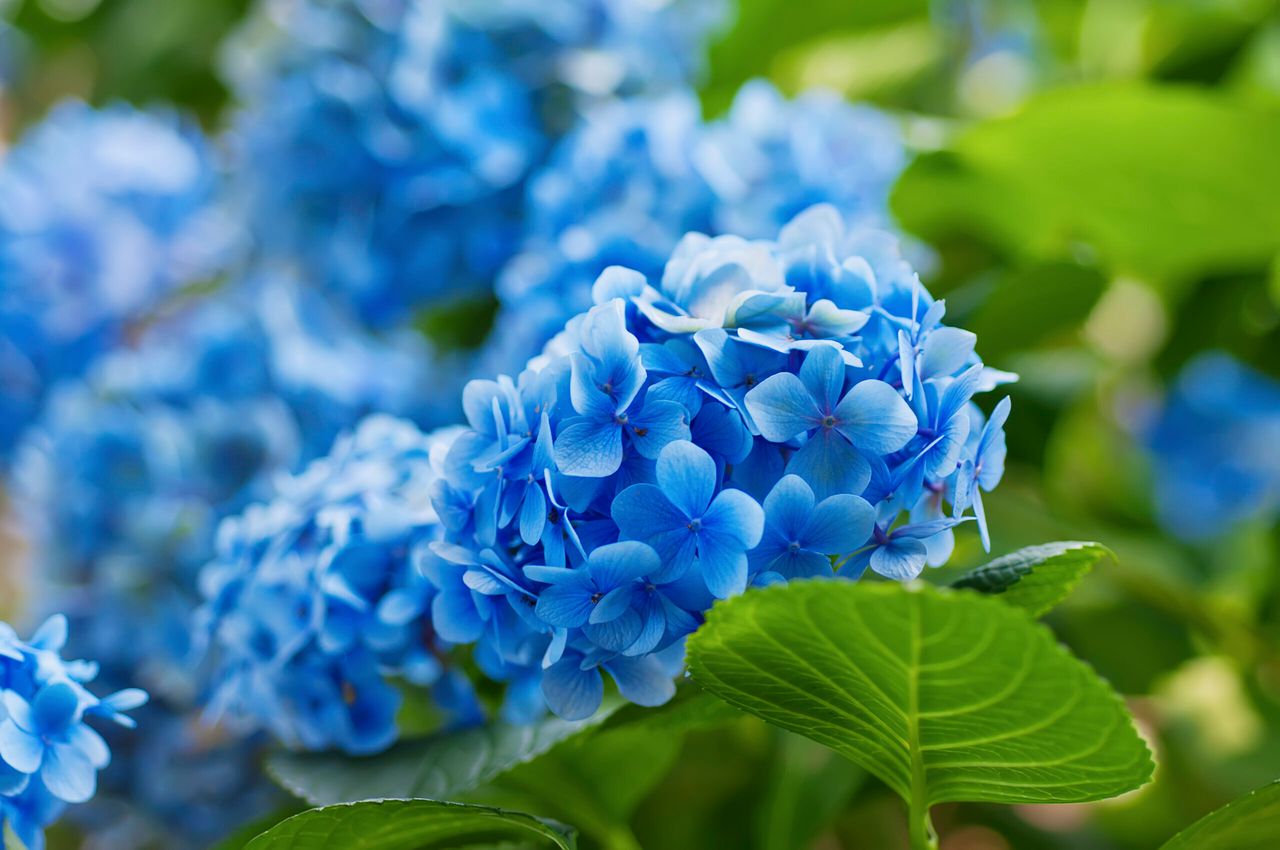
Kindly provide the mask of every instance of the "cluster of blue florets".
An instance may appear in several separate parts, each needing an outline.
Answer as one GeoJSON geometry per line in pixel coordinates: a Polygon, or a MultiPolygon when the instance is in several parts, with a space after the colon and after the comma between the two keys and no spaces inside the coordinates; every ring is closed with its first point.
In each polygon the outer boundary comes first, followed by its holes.
{"type": "Polygon", "coordinates": [[[209,277],[226,258],[232,233],[214,200],[218,180],[213,155],[197,131],[169,113],[142,113],[121,105],[98,111],[76,101],[63,104],[0,159],[0,330],[0,462],[6,457],[23,429],[38,412],[49,387],[60,378],[78,375],[97,354],[119,343],[129,321],[145,313],[181,285],[209,277]]]}
{"type": "Polygon", "coordinates": [[[227,56],[228,75],[246,107],[235,132],[243,191],[264,258],[304,266],[308,275],[374,325],[397,322],[421,304],[484,290],[520,241],[522,185],[554,140],[574,125],[580,105],[605,96],[628,95],[687,82],[700,66],[704,38],[725,16],[721,2],[602,0],[556,4],[478,0],[355,2],[349,0],[289,0],[263,3],[227,56]]]}
{"type": "Polygon", "coordinates": [[[142,684],[158,697],[142,718],[165,742],[152,742],[145,761],[134,753],[106,775],[104,808],[120,798],[149,802],[145,820],[170,818],[195,840],[216,836],[225,826],[225,816],[197,822],[196,810],[235,798],[235,809],[250,817],[271,800],[253,764],[256,749],[215,732],[192,735],[203,684],[190,638],[192,612],[198,604],[197,572],[213,554],[219,520],[272,493],[273,481],[327,450],[337,434],[371,411],[415,412],[423,408],[425,347],[420,340],[376,341],[328,310],[314,295],[281,283],[255,281],[235,294],[194,304],[151,325],[136,344],[101,358],[82,381],[57,388],[17,451],[11,484],[13,501],[33,545],[31,605],[39,611],[64,611],[74,624],[73,650],[101,662],[103,680],[111,685],[142,684]],[[197,759],[223,764],[194,783],[183,780],[157,785],[157,777],[183,775],[197,759]]]}
{"type": "Polygon", "coordinates": [[[852,226],[887,227],[889,189],[907,160],[897,127],[891,119],[870,107],[850,105],[831,93],[811,92],[789,101],[763,80],[744,85],[726,117],[704,123],[695,94],[685,91],[608,103],[591,110],[532,177],[527,191],[523,240],[518,253],[501,269],[497,289],[500,309],[484,363],[495,370],[516,370],[573,316],[591,306],[591,283],[609,265],[622,265],[652,277],[659,274],[678,241],[688,232],[770,239],[795,215],[818,202],[832,204],[852,226]]]}
{"type": "MultiPolygon", "coordinates": [[[[397,455],[371,486],[353,487],[342,474],[336,497],[288,496],[225,526],[231,549],[205,573],[219,590],[212,605],[227,624],[219,644],[237,660],[222,670],[231,693],[253,693],[241,681],[276,681],[303,646],[337,671],[360,633],[347,607],[326,615],[323,589],[332,582],[364,612],[356,620],[380,635],[382,606],[416,617],[416,627],[403,635],[419,651],[466,643],[481,672],[508,685],[505,715],[521,721],[549,709],[566,718],[585,718],[600,706],[607,672],[625,698],[649,706],[671,697],[686,637],[714,601],[743,592],[748,586],[813,576],[858,576],[867,568],[893,579],[909,579],[950,554],[952,528],[972,515],[987,538],[981,494],[997,485],[1003,471],[1006,398],[985,421],[971,398],[1011,378],[980,363],[973,334],[943,325],[944,304],[931,298],[886,233],[849,229],[834,208],[820,205],[798,216],[774,242],[690,234],[681,241],[659,278],[612,266],[595,281],[593,307],[573,319],[519,377],[472,381],[463,394],[468,429],[417,438],[423,475],[397,455]],[[363,552],[368,590],[352,593],[334,565],[342,562],[314,522],[334,511],[345,529],[354,492],[373,497],[405,475],[431,491],[408,499],[423,522],[395,521],[389,542],[363,552]],[[347,642],[323,650],[331,616],[347,642]],[[282,586],[285,595],[250,604],[252,593],[282,586]]],[[[283,712],[275,701],[252,695],[249,711],[263,720],[291,717],[289,740],[315,745],[352,743],[328,736],[309,742],[302,731],[310,717],[353,708],[370,682],[324,678],[329,703],[283,712]]],[[[352,449],[344,442],[331,463],[341,466],[352,449]]],[[[361,504],[361,525],[377,514],[361,504]]]]}
{"type": "Polygon", "coordinates": [[[145,704],[148,695],[137,689],[122,690],[99,699],[85,687],[97,674],[97,665],[84,661],[66,661],[60,656],[67,638],[67,621],[56,615],[45,622],[28,641],[22,641],[8,624],[0,622],[0,824],[9,829],[31,850],[44,850],[43,830],[70,804],[87,802],[95,793],[98,772],[107,766],[112,756],[106,741],[87,723],[92,718],[132,728],[134,722],[124,713],[145,704]]]}
{"type": "Polygon", "coordinates": [[[1171,533],[1191,541],[1217,537],[1241,522],[1258,518],[1273,521],[1280,511],[1280,382],[1251,368],[1222,352],[1202,354],[1183,368],[1163,406],[1145,436],[1153,454],[1155,483],[1152,489],[1160,522],[1171,533]]]}
{"type": "MultiPolygon", "coordinates": [[[[288,745],[313,749],[338,748],[357,753],[384,749],[394,738],[400,691],[384,677],[395,675],[416,686],[442,685],[437,692],[447,699],[457,675],[444,664],[450,645],[428,627],[434,591],[421,567],[429,543],[440,536],[441,526],[429,494],[440,475],[449,434],[426,436],[406,421],[382,415],[367,418],[353,434],[340,438],[329,455],[279,485],[275,498],[225,522],[220,529],[217,557],[202,575],[201,631],[217,656],[217,675],[209,710],[249,727],[266,727],[288,745]]],[[[469,716],[473,709],[464,701],[448,707],[469,716]]]]}

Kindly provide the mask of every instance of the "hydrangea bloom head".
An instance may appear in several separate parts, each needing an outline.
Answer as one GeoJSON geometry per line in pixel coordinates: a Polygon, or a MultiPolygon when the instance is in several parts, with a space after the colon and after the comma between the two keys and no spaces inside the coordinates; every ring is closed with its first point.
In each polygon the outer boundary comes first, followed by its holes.
{"type": "Polygon", "coordinates": [[[685,80],[697,65],[703,37],[720,17],[720,3],[587,0],[556,4],[462,0],[377,3],[355,0],[292,0],[261,4],[262,13],[230,57],[230,75],[247,108],[238,132],[248,176],[245,185],[266,255],[298,263],[374,324],[397,320],[416,305],[484,287],[514,249],[520,228],[521,185],[555,139],[571,125],[577,104],[603,95],[643,91],[685,80]]]}
{"type": "Polygon", "coordinates": [[[566,138],[530,181],[526,206],[529,223],[523,245],[499,276],[500,309],[488,362],[500,369],[516,369],[571,317],[590,306],[590,286],[609,265],[620,265],[657,278],[684,234],[695,231],[712,235],[731,234],[749,239],[771,237],[798,212],[818,202],[831,203],[847,219],[861,226],[887,224],[887,192],[906,161],[896,127],[888,117],[870,108],[851,105],[832,94],[813,92],[789,101],[763,80],[745,85],[728,117],[703,123],[695,96],[685,92],[609,104],[587,114],[582,125],[566,138]]]}
{"type": "Polygon", "coordinates": [[[1160,522],[1172,533],[1190,540],[1210,538],[1224,533],[1234,524],[1255,517],[1273,518],[1280,509],[1280,456],[1275,449],[1280,442],[1280,383],[1242,364],[1225,353],[1215,352],[1199,356],[1183,369],[1147,437],[1154,457],[1154,495],[1160,522]]]}
{"type": "Polygon", "coordinates": [[[432,685],[447,677],[440,658],[447,646],[431,632],[429,615],[435,595],[419,564],[441,526],[428,494],[443,461],[446,436],[425,436],[408,422],[374,415],[296,478],[283,481],[275,498],[222,523],[216,559],[202,572],[202,626],[216,665],[210,711],[252,728],[267,728],[289,745],[313,749],[336,747],[355,753],[378,751],[395,739],[399,691],[382,678],[391,671],[418,685],[432,685]]]}
{"type": "Polygon", "coordinates": [[[67,803],[83,803],[95,795],[98,771],[106,767],[112,757],[106,741],[87,723],[91,718],[131,727],[135,724],[125,713],[146,703],[147,695],[138,689],[123,690],[99,699],[85,687],[97,674],[97,665],[84,661],[64,661],[61,655],[68,631],[66,619],[56,615],[44,623],[28,641],[21,641],[9,625],[0,621],[0,744],[0,823],[9,827],[31,850],[43,850],[43,829],[59,817],[67,803]]]}
{"type": "Polygon", "coordinates": [[[47,387],[57,378],[78,374],[97,353],[117,341],[126,323],[137,319],[178,286],[208,277],[224,260],[232,241],[230,229],[212,199],[217,177],[212,156],[199,134],[172,115],[143,113],[121,105],[97,111],[79,102],[62,103],[0,161],[0,194],[6,201],[0,209],[0,453],[8,453],[27,421],[37,413],[47,387]]]}
{"type": "MultiPolygon", "coordinates": [[[[17,453],[12,497],[32,540],[31,600],[39,610],[65,610],[74,625],[74,651],[99,659],[107,684],[140,683],[157,695],[147,720],[165,733],[104,775],[106,796],[127,798],[130,807],[95,806],[94,817],[114,823],[123,809],[130,819],[119,828],[151,828],[169,836],[165,846],[204,846],[227,827],[227,809],[250,817],[263,809],[265,780],[254,781],[254,745],[218,739],[207,730],[197,735],[193,707],[202,682],[192,660],[189,622],[198,603],[197,570],[213,556],[218,521],[271,492],[271,482],[327,449],[334,436],[373,409],[406,410],[419,408],[426,353],[408,341],[376,341],[323,308],[324,304],[292,287],[255,281],[251,285],[193,305],[150,326],[133,347],[100,359],[83,382],[59,387],[17,453]],[[221,820],[207,814],[217,800],[224,804],[221,820]],[[194,781],[161,781],[185,771],[194,781]]],[[[139,846],[143,839],[129,831],[124,843],[139,846]]]]}
{"type": "MultiPolygon", "coordinates": [[[[773,242],[691,235],[679,245],[659,278],[612,266],[594,283],[594,307],[573,319],[519,377],[472,381],[463,394],[468,428],[431,442],[431,523],[416,528],[400,523],[418,543],[369,571],[374,594],[359,594],[364,623],[379,624],[380,596],[401,580],[414,588],[412,611],[440,644],[472,644],[470,656],[484,674],[507,685],[506,718],[525,721],[549,708],[568,719],[588,716],[598,708],[608,674],[625,698],[649,706],[670,698],[687,636],[713,602],[757,585],[810,576],[859,576],[865,568],[903,580],[948,557],[953,527],[972,516],[986,529],[980,501],[1002,474],[1005,400],[987,422],[970,399],[1012,377],[986,368],[974,353],[975,336],[942,324],[946,305],[931,298],[885,234],[848,231],[834,208],[819,206],[797,217],[773,242]]],[[[283,692],[260,672],[318,656],[337,666],[322,650],[328,619],[313,614],[331,564],[329,531],[301,533],[329,514],[315,503],[295,516],[299,498],[289,498],[228,525],[232,548],[209,569],[215,618],[245,647],[239,675],[275,689],[261,699],[263,717],[296,716],[299,696],[283,692]],[[296,618],[282,601],[246,601],[250,592],[279,593],[296,603],[296,618]]],[[[347,670],[318,677],[332,692],[314,703],[331,712],[347,670]]],[[[398,483],[415,465],[397,459],[384,480],[398,483]]],[[[329,465],[341,469],[352,449],[343,446],[329,465]]],[[[373,496],[385,485],[355,486],[373,496]]],[[[335,743],[319,735],[306,745],[335,743]]]]}

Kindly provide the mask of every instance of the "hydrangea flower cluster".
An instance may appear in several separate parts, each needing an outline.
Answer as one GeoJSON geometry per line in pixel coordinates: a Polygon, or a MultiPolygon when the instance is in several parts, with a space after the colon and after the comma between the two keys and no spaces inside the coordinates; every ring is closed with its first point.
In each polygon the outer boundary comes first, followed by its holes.
{"type": "Polygon", "coordinates": [[[363,0],[285,0],[264,3],[228,54],[228,74],[246,107],[236,134],[245,178],[243,188],[266,257],[298,264],[373,325],[393,323],[421,303],[484,289],[515,247],[520,229],[521,184],[543,157],[550,143],[574,124],[577,105],[610,94],[630,95],[687,81],[700,67],[703,40],[724,16],[719,0],[578,0],[553,5],[525,0],[408,0],[388,3],[363,0]]]}
{"type": "Polygon", "coordinates": [[[25,425],[37,414],[48,387],[59,378],[76,375],[99,353],[119,341],[125,324],[148,310],[177,287],[212,275],[229,253],[234,233],[213,200],[217,174],[212,154],[197,130],[168,113],[143,113],[122,105],[96,110],[76,101],[58,106],[0,161],[0,303],[0,460],[7,457],[25,425]]]}
{"type": "Polygon", "coordinates": [[[394,674],[415,685],[434,685],[438,703],[467,718],[478,710],[456,674],[443,664],[448,645],[429,629],[434,592],[420,567],[430,542],[440,536],[440,524],[430,497],[450,441],[449,432],[425,435],[409,422],[378,414],[365,420],[355,432],[339,439],[332,452],[295,477],[282,482],[274,499],[227,520],[220,528],[217,557],[202,573],[202,589],[207,601],[201,612],[201,628],[217,661],[209,712],[249,727],[266,727],[289,746],[316,749],[335,747],[354,753],[376,752],[394,741],[401,693],[385,678],[394,674]]]}
{"type": "Polygon", "coordinates": [[[86,661],[66,661],[60,656],[68,635],[67,619],[56,615],[45,622],[28,641],[22,641],[8,624],[0,622],[0,829],[7,827],[31,850],[44,850],[43,830],[58,817],[67,804],[82,803],[95,796],[98,772],[109,764],[112,755],[106,742],[87,722],[93,718],[131,728],[135,722],[124,713],[141,706],[148,700],[145,692],[135,689],[122,690],[100,699],[84,686],[96,677],[97,665],[86,661]]]}
{"type": "Polygon", "coordinates": [[[695,95],[684,91],[605,104],[589,112],[528,183],[525,237],[519,253],[502,269],[497,286],[500,310],[485,364],[495,370],[516,370],[572,317],[591,306],[591,284],[606,267],[618,264],[656,277],[684,233],[733,234],[746,238],[770,238],[796,214],[817,203],[833,204],[851,225],[886,227],[888,193],[907,158],[893,120],[870,107],[850,105],[832,93],[814,91],[788,101],[768,82],[757,80],[744,85],[726,117],[704,124],[695,95]]]}
{"type": "Polygon", "coordinates": [[[1280,512],[1280,422],[1280,381],[1258,372],[1220,351],[1199,355],[1183,369],[1147,437],[1154,459],[1154,495],[1161,524],[1171,533],[1188,540],[1202,540],[1219,535],[1235,524],[1256,517],[1274,519],[1280,512]]]}
{"type": "MultiPolygon", "coordinates": [[[[296,517],[297,497],[228,525],[226,555],[208,568],[215,612],[245,663],[232,692],[253,693],[243,681],[278,681],[299,645],[320,647],[330,628],[339,628],[341,657],[366,629],[380,633],[390,592],[407,583],[416,602],[391,606],[420,618],[415,632],[432,647],[465,644],[482,673],[507,685],[504,716],[520,722],[550,709],[565,718],[586,718],[601,704],[606,672],[626,699],[649,706],[669,699],[688,635],[714,600],[743,592],[748,586],[816,576],[858,578],[866,568],[893,579],[909,579],[949,556],[953,526],[973,517],[987,540],[982,494],[997,485],[1003,471],[1006,398],[985,421],[971,399],[1013,377],[985,367],[974,352],[974,334],[942,325],[946,305],[930,298],[888,234],[848,229],[834,207],[817,206],[799,216],[773,241],[690,234],[680,242],[659,278],[612,266],[594,283],[594,307],[574,318],[519,377],[471,381],[463,395],[468,428],[431,438],[430,512],[413,497],[423,523],[393,522],[396,557],[380,545],[363,573],[373,590],[349,593],[350,577],[336,584],[363,616],[325,612],[325,587],[346,546],[331,554],[331,532],[312,529],[331,510],[323,500],[296,517]],[[228,574],[262,591],[257,601],[228,574]]],[[[339,699],[340,685],[315,675],[327,691],[307,713],[321,716],[358,706],[370,682],[339,699]]],[[[400,460],[363,491],[372,499],[411,468],[400,460]]],[[[250,711],[265,719],[294,714],[275,692],[250,711]]],[[[297,683],[284,692],[291,700],[312,699],[315,685],[297,683]]],[[[308,745],[350,742],[292,737],[308,745]]],[[[346,527],[345,488],[336,513],[346,527]]]]}
{"type": "Polygon", "coordinates": [[[65,611],[74,623],[75,651],[99,659],[108,684],[141,683],[159,697],[148,710],[147,724],[166,731],[162,740],[149,742],[147,759],[131,757],[106,775],[107,789],[142,805],[131,817],[171,818],[192,841],[202,843],[226,828],[226,815],[201,821],[215,832],[199,834],[195,809],[235,797],[233,809],[249,818],[261,808],[263,781],[251,782],[254,746],[194,732],[193,708],[203,681],[192,662],[191,617],[199,601],[196,572],[214,554],[216,529],[221,518],[270,493],[272,480],[327,450],[335,435],[375,409],[412,412],[421,406],[426,356],[418,343],[373,340],[332,313],[314,296],[287,285],[254,281],[222,300],[202,301],[151,326],[134,348],[117,351],[99,361],[83,381],[58,388],[17,452],[12,495],[34,544],[33,603],[38,609],[65,611]],[[161,777],[189,776],[195,755],[224,768],[210,771],[198,781],[161,781],[161,777]]]}

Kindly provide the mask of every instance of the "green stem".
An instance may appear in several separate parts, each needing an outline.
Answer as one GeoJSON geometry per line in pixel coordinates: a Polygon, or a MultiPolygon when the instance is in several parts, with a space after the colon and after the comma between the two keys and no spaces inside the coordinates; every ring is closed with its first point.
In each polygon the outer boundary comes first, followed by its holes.
{"type": "Polygon", "coordinates": [[[909,824],[909,844],[910,850],[938,850],[938,841],[929,816],[929,807],[923,797],[923,793],[917,793],[913,787],[913,797],[909,804],[908,812],[909,824]]]}

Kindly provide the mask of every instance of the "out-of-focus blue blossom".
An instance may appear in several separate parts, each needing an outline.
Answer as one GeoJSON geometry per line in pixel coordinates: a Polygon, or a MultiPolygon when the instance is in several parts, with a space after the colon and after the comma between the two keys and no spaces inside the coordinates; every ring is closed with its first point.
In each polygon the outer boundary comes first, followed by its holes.
{"type": "Polygon", "coordinates": [[[581,126],[556,147],[547,164],[528,182],[526,241],[498,278],[499,311],[487,361],[493,368],[515,370],[572,316],[591,306],[591,284],[610,265],[625,266],[647,277],[659,276],[680,239],[690,231],[770,239],[798,212],[818,202],[829,203],[857,226],[886,226],[888,190],[907,160],[892,119],[871,108],[851,105],[828,93],[812,92],[789,101],[763,80],[744,85],[727,117],[708,123],[701,122],[696,97],[685,92],[612,103],[587,113],[581,126]]]}
{"type": "Polygon", "coordinates": [[[516,249],[522,224],[523,184],[556,139],[575,124],[578,107],[612,94],[633,95],[685,83],[700,70],[705,37],[724,18],[724,5],[717,0],[573,0],[551,4],[514,0],[409,0],[391,3],[355,0],[287,0],[263,3],[228,55],[228,75],[245,108],[235,134],[246,179],[242,185],[264,256],[298,265],[375,325],[395,321],[420,304],[489,291],[492,277],[516,249]]]}
{"type": "Polygon", "coordinates": [[[885,227],[888,223],[888,192],[908,160],[895,121],[872,107],[848,104],[833,92],[809,91],[789,101],[767,82],[757,80],[746,83],[735,98],[727,118],[709,125],[696,154],[698,167],[717,197],[714,232],[736,234],[749,239],[772,238],[784,224],[814,203],[832,204],[853,227],[885,227]]]}
{"type": "Polygon", "coordinates": [[[167,113],[141,113],[123,105],[96,110],[76,101],[59,105],[0,160],[0,336],[0,457],[7,456],[27,423],[37,414],[48,389],[58,378],[78,375],[97,354],[119,342],[129,323],[138,320],[181,285],[208,278],[225,262],[233,240],[225,215],[214,202],[217,175],[212,154],[196,129],[167,113]]]}
{"type": "Polygon", "coordinates": [[[1182,370],[1146,436],[1154,462],[1154,498],[1160,522],[1171,533],[1189,540],[1201,540],[1224,534],[1236,523],[1258,517],[1273,519],[1280,508],[1280,383],[1221,352],[1211,352],[1195,358],[1182,370]]]}
{"type": "MultiPolygon", "coordinates": [[[[332,452],[296,477],[282,482],[273,501],[250,506],[241,516],[226,520],[220,528],[217,557],[203,570],[201,625],[215,664],[209,713],[252,728],[266,728],[290,746],[312,749],[339,748],[356,754],[380,750],[395,740],[400,691],[384,677],[394,674],[418,685],[434,685],[449,675],[441,661],[448,645],[432,632],[430,614],[436,593],[419,566],[442,529],[429,493],[438,476],[452,435],[425,436],[409,423],[383,415],[367,418],[354,433],[339,440],[332,452]]],[[[465,702],[451,707],[469,716],[473,708],[465,702]]]]}
{"type": "Polygon", "coordinates": [[[61,655],[69,633],[66,619],[56,615],[45,622],[28,641],[20,641],[9,625],[0,621],[0,829],[7,825],[31,850],[44,850],[43,830],[61,814],[67,803],[84,803],[95,795],[98,772],[109,764],[112,755],[106,741],[86,722],[92,717],[131,728],[136,724],[124,713],[143,705],[148,697],[142,690],[126,689],[103,698],[96,697],[84,686],[98,674],[97,664],[86,661],[65,661],[61,655]]]}
{"type": "Polygon", "coordinates": [[[594,307],[572,319],[518,378],[472,382],[464,395],[469,427],[452,443],[433,497],[445,530],[424,573],[438,590],[435,627],[474,647],[484,673],[509,683],[514,716],[525,717],[539,705],[529,695],[537,686],[544,704],[565,717],[586,717],[600,704],[606,673],[626,698],[649,705],[667,698],[684,642],[715,598],[794,577],[858,575],[865,566],[894,579],[909,579],[947,554],[952,527],[967,519],[949,497],[962,482],[987,490],[998,480],[1004,401],[986,427],[970,428],[973,396],[1012,378],[980,364],[972,336],[942,325],[946,304],[932,299],[885,234],[847,228],[836,208],[820,205],[799,215],[772,241],[692,234],[678,243],[660,276],[610,266],[593,284],[594,307]]]}
{"type": "Polygon", "coordinates": [[[141,682],[158,697],[147,716],[164,734],[104,776],[106,791],[84,815],[103,834],[121,833],[122,847],[141,844],[134,828],[168,834],[166,842],[200,846],[230,827],[226,810],[250,818],[270,804],[265,781],[254,778],[255,745],[198,728],[192,713],[202,682],[192,658],[190,617],[198,604],[197,571],[213,556],[219,520],[272,493],[271,482],[328,449],[335,435],[375,409],[414,413],[423,409],[427,353],[410,338],[377,341],[329,311],[316,295],[281,283],[252,280],[224,297],[195,302],[149,326],[132,347],[116,351],[95,364],[83,382],[59,386],[16,454],[11,498],[33,543],[32,601],[39,610],[65,610],[75,626],[75,651],[99,659],[106,683],[141,682]],[[182,778],[198,771],[199,782],[182,778]],[[133,807],[116,805],[123,796],[133,807]]]}

